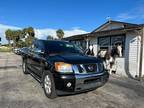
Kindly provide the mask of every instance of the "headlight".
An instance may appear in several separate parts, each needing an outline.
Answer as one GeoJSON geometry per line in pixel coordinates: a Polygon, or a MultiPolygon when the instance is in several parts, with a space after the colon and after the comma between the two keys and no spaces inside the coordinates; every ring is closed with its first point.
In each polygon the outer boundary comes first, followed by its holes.
{"type": "Polygon", "coordinates": [[[57,72],[68,73],[72,73],[73,72],[72,67],[72,65],[67,63],[61,62],[55,62],[55,69],[57,72]]]}

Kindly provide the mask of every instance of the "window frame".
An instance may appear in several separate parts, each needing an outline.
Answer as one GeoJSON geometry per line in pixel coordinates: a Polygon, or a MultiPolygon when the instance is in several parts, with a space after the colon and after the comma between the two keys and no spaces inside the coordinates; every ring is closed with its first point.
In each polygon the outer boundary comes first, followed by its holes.
{"type": "MultiPolygon", "coordinates": [[[[102,38],[108,38],[109,36],[110,40],[110,42],[109,46],[107,46],[108,51],[109,50],[112,50],[113,45],[112,42],[112,38],[115,37],[121,37],[119,36],[123,37],[123,43],[122,52],[122,56],[120,57],[115,57],[118,58],[124,58],[125,56],[125,47],[126,35],[124,34],[121,34],[117,35],[113,35],[103,36],[99,36],[97,39],[98,47],[97,45],[98,49],[98,52],[102,47],[100,45],[99,39],[102,38]]],[[[106,49],[105,47],[104,51],[106,49]]]]}

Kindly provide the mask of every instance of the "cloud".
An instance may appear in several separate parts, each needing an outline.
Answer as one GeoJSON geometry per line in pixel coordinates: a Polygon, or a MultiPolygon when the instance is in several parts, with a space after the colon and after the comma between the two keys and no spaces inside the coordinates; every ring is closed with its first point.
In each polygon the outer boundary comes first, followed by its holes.
{"type": "Polygon", "coordinates": [[[133,20],[137,21],[138,20],[144,20],[144,5],[140,5],[132,9],[130,9],[127,11],[119,14],[114,18],[117,20],[124,21],[133,20]]]}
{"type": "Polygon", "coordinates": [[[75,28],[75,29],[63,31],[65,32],[65,37],[68,37],[74,35],[82,34],[89,33],[79,28],[75,28]]]}
{"type": "Polygon", "coordinates": [[[40,39],[46,39],[48,35],[50,35],[54,37],[56,37],[56,32],[55,34],[56,30],[55,29],[51,29],[48,28],[44,29],[35,29],[35,36],[40,39]]]}
{"type": "Polygon", "coordinates": [[[5,37],[5,32],[7,29],[11,29],[15,30],[18,29],[22,29],[19,27],[12,26],[1,24],[0,25],[0,36],[2,40],[1,41],[2,44],[7,43],[7,41],[5,37]]]}
{"type": "Polygon", "coordinates": [[[137,15],[132,15],[128,13],[122,13],[118,15],[116,19],[124,21],[127,20],[133,19],[137,18],[137,15]]]}
{"type": "MultiPolygon", "coordinates": [[[[50,35],[54,37],[55,38],[57,38],[56,33],[56,29],[46,28],[42,29],[34,29],[35,31],[35,36],[40,39],[46,39],[48,35],[50,35]]],[[[5,31],[8,29],[15,29],[13,30],[19,29],[23,29],[20,27],[10,26],[8,25],[0,24],[0,37],[2,38],[2,42],[0,43],[4,44],[8,42],[7,41],[5,37],[5,31]]],[[[64,36],[66,37],[74,35],[87,33],[89,32],[85,32],[87,31],[80,29],[79,27],[75,27],[73,28],[68,30],[64,30],[65,35],[64,36]]]]}
{"type": "MultiPolygon", "coordinates": [[[[54,37],[55,38],[57,38],[56,33],[56,29],[53,29],[48,28],[44,29],[35,29],[35,34],[37,38],[42,39],[46,39],[48,35],[50,35],[54,37]]],[[[64,37],[68,37],[74,35],[82,34],[89,33],[79,28],[73,28],[69,30],[64,30],[64,35],[65,33],[64,37]]]]}

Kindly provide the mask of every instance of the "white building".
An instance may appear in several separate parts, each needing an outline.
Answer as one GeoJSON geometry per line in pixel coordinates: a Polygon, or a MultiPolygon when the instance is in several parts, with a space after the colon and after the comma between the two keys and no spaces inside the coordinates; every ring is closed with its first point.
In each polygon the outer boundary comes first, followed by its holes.
{"type": "Polygon", "coordinates": [[[90,33],[87,34],[77,35],[66,38],[65,39],[70,41],[79,45],[84,49],[88,47],[88,45],[93,45],[95,55],[97,55],[98,51],[103,50],[112,50],[114,46],[119,45],[122,47],[122,56],[120,57],[116,57],[117,63],[117,71],[116,73],[121,75],[123,76],[127,76],[133,78],[137,77],[140,78],[144,76],[144,25],[140,24],[133,24],[124,22],[114,21],[108,21],[90,33]]]}

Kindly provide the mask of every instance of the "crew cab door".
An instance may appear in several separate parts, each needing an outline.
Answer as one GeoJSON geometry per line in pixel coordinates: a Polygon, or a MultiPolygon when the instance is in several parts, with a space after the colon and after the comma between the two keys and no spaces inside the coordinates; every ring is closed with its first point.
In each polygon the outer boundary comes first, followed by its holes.
{"type": "Polygon", "coordinates": [[[43,67],[44,55],[42,54],[43,48],[43,44],[39,41],[35,41],[32,46],[33,46],[31,52],[31,56],[30,63],[32,72],[39,77],[41,77],[43,67]]]}

